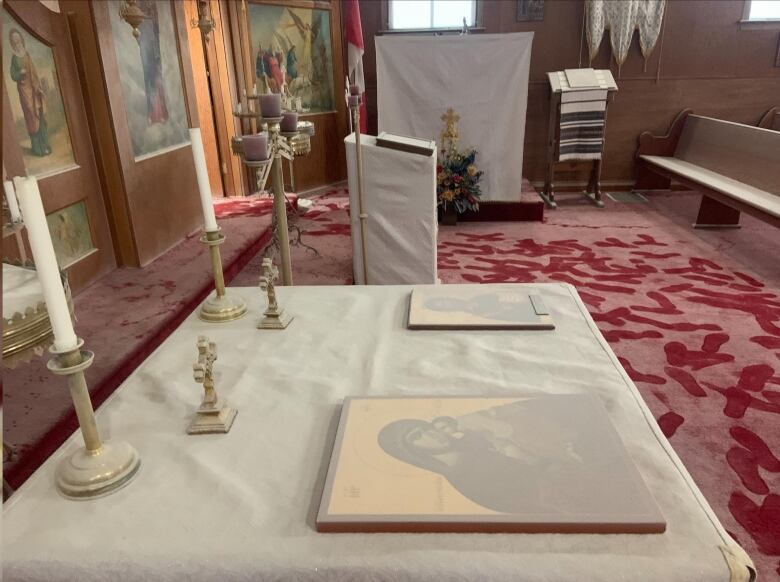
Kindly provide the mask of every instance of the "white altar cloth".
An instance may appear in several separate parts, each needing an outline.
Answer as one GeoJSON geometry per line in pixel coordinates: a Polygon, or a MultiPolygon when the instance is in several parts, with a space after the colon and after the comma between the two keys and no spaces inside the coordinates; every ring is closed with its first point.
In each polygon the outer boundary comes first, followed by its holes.
{"type": "Polygon", "coordinates": [[[44,303],[43,292],[35,270],[14,265],[2,263],[2,304],[3,317],[10,319],[17,313],[24,315],[28,307],[36,308],[39,303],[44,303]]]}
{"type": "Polygon", "coordinates": [[[450,106],[461,117],[458,126],[460,137],[459,148],[477,147],[476,166],[485,172],[481,181],[482,200],[519,201],[522,181],[524,139],[533,31],[518,33],[459,35],[389,35],[376,38],[378,131],[438,140],[444,127],[441,117],[450,106]]]}
{"type": "MultiPolygon", "coordinates": [[[[405,327],[409,287],[279,287],[280,303],[296,317],[286,331],[255,329],[264,302],[256,288],[230,288],[248,300],[249,316],[227,324],[204,324],[193,314],[122,384],[97,413],[103,436],[125,439],[136,447],[142,459],[140,474],[126,488],[100,500],[73,502],[55,493],[53,473],[57,460],[82,442],[75,434],[5,504],[3,514],[3,553],[5,582],[30,581],[128,582],[155,581],[466,581],[729,581],[729,570],[718,546],[733,544],[654,421],[637,390],[598,331],[573,287],[562,284],[527,285],[529,292],[542,294],[558,328],[553,331],[409,331],[405,327]],[[313,526],[342,397],[347,395],[514,394],[539,393],[594,393],[605,407],[668,522],[666,533],[646,535],[484,534],[319,534],[313,526]],[[230,434],[189,436],[184,431],[201,398],[202,387],[191,380],[197,334],[205,334],[218,343],[217,389],[239,412],[230,434]]],[[[64,381],[52,380],[51,389],[66,389],[64,381]]]]}
{"type": "MultiPolygon", "coordinates": [[[[368,282],[372,285],[432,284],[437,282],[437,242],[436,175],[437,153],[427,156],[390,149],[376,145],[376,137],[361,134],[363,165],[364,211],[368,216],[365,222],[366,235],[368,282]]],[[[364,284],[357,183],[357,168],[355,152],[355,133],[345,137],[350,201],[350,220],[353,249],[353,271],[355,284],[364,284]]]]}

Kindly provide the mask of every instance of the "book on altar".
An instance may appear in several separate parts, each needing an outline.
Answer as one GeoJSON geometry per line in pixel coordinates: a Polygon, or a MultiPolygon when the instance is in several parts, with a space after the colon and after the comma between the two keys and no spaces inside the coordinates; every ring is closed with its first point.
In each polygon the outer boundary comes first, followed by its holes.
{"type": "Polygon", "coordinates": [[[665,519],[599,399],[591,394],[532,394],[508,396],[390,396],[345,398],[316,521],[318,532],[479,532],[538,533],[663,533],[666,528],[665,519]]]}
{"type": "Polygon", "coordinates": [[[429,156],[436,150],[436,142],[432,140],[381,132],[376,139],[377,146],[379,146],[406,152],[429,156]]]}
{"type": "Polygon", "coordinates": [[[578,89],[583,88],[588,88],[599,87],[599,81],[593,68],[583,68],[581,69],[565,69],[564,71],[568,81],[569,87],[578,89]]]}
{"type": "Polygon", "coordinates": [[[532,294],[510,285],[503,288],[492,286],[488,288],[479,285],[460,286],[436,285],[415,287],[411,292],[408,320],[408,329],[495,329],[550,330],[555,329],[555,325],[548,309],[540,294],[532,294]]]}

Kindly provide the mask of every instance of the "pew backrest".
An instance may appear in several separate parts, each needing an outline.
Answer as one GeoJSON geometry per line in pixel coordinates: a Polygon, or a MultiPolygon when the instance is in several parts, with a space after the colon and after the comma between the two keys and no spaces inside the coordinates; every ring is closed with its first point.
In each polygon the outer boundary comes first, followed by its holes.
{"type": "Polygon", "coordinates": [[[692,114],[687,117],[675,150],[674,157],[699,166],[762,190],[780,196],[780,132],[692,114]]]}

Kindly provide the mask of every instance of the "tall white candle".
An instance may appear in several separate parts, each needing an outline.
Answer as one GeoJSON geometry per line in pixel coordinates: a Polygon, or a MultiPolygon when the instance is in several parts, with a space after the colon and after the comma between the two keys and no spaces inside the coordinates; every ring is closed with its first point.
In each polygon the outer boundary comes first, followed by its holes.
{"type": "Polygon", "coordinates": [[[200,128],[190,128],[190,136],[194,159],[197,179],[198,183],[204,220],[204,229],[209,232],[216,231],[218,228],[215,216],[204,150],[200,128]]]}
{"type": "Polygon", "coordinates": [[[4,180],[4,191],[12,222],[18,222],[21,220],[21,216],[13,183],[9,180],[4,180]]]}
{"type": "Polygon", "coordinates": [[[24,178],[16,177],[14,183],[23,215],[31,249],[54,335],[54,343],[57,350],[64,351],[76,348],[77,338],[74,331],[60,274],[37,182],[34,177],[24,178]]]}

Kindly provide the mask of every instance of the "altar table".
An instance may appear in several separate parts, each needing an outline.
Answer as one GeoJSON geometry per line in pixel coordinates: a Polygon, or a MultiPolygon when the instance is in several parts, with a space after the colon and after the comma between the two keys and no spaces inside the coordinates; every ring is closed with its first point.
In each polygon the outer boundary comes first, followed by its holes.
{"type": "MultiPolygon", "coordinates": [[[[250,315],[229,324],[204,324],[193,313],[123,384],[96,413],[104,437],[126,440],[136,447],[143,461],[139,475],[126,488],[98,500],[74,502],[57,495],[52,474],[59,458],[82,443],[77,432],[6,503],[3,514],[3,554],[5,581],[261,581],[599,581],[616,580],[712,581],[747,580],[749,557],[730,539],[658,427],[643,400],[596,327],[573,286],[562,284],[533,284],[525,287],[543,296],[557,327],[551,331],[410,331],[405,328],[410,287],[278,287],[279,301],[296,318],[285,331],[255,329],[265,302],[256,288],[230,288],[247,299],[250,315]],[[313,526],[342,398],[348,395],[505,395],[590,392],[600,399],[668,522],[666,533],[645,535],[551,534],[319,534],[313,526]],[[218,343],[217,390],[239,412],[230,434],[188,436],[185,430],[201,399],[202,387],[191,379],[198,334],[204,334],[218,343]]],[[[48,390],[67,390],[64,380],[52,377],[48,390]]]]}

